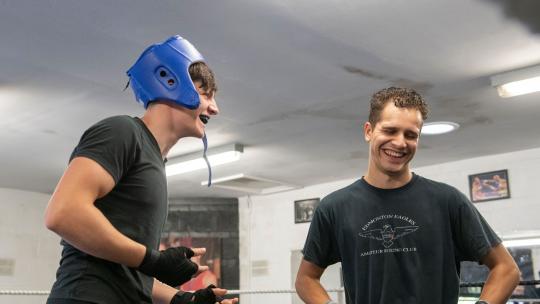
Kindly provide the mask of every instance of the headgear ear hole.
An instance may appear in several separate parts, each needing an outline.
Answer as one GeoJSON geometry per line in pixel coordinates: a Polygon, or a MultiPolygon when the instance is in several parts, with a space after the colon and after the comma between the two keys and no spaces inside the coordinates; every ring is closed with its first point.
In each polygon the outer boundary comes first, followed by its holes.
{"type": "Polygon", "coordinates": [[[169,90],[174,90],[177,86],[177,82],[178,82],[174,74],[170,72],[167,68],[163,66],[159,66],[155,72],[155,76],[159,82],[163,85],[169,90]]]}

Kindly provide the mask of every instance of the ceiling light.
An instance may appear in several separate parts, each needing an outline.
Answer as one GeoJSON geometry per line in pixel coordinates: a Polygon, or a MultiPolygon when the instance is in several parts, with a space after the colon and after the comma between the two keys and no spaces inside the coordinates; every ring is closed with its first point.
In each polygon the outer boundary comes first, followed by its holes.
{"type": "Polygon", "coordinates": [[[503,245],[506,247],[519,247],[536,246],[540,245],[540,238],[528,238],[524,239],[515,239],[507,240],[503,241],[503,245]]]}
{"type": "MultiPolygon", "coordinates": [[[[201,169],[208,168],[202,156],[202,152],[198,152],[176,157],[169,160],[166,169],[166,175],[169,176],[176,175],[201,169]]],[[[211,167],[214,167],[239,160],[241,155],[243,152],[243,146],[239,144],[232,144],[209,149],[208,148],[207,155],[211,167]]]]}
{"type": "Polygon", "coordinates": [[[540,91],[540,65],[529,67],[504,73],[490,77],[492,86],[496,87],[498,92],[499,96],[504,98],[522,95],[540,91]]]}
{"type": "MultiPolygon", "coordinates": [[[[292,190],[299,188],[299,186],[283,182],[260,177],[250,176],[249,176],[242,173],[216,179],[212,181],[212,186],[225,189],[253,194],[263,195],[273,193],[292,190]]],[[[201,186],[208,186],[208,181],[201,181],[201,186]]]]}
{"type": "Polygon", "coordinates": [[[421,133],[425,135],[437,135],[451,132],[458,129],[459,128],[459,124],[451,122],[439,121],[441,122],[433,122],[425,123],[422,128],[421,133]]]}

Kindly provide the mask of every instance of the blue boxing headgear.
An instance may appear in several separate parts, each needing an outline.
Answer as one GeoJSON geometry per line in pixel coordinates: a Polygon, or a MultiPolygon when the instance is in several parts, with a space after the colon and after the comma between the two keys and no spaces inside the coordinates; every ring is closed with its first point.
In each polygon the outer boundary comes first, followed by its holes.
{"type": "Polygon", "coordinates": [[[189,74],[189,68],[191,64],[205,61],[203,57],[193,45],[188,41],[180,36],[176,35],[159,44],[152,45],[146,49],[135,63],[127,72],[131,86],[136,98],[146,109],[149,103],[156,100],[169,100],[189,109],[194,109],[198,108],[200,102],[198,93],[189,74]]]}

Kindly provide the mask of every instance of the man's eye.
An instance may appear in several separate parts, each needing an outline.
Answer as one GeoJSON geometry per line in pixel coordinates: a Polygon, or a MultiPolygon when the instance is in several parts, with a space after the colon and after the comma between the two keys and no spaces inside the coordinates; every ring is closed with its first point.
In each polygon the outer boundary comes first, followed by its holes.
{"type": "Polygon", "coordinates": [[[414,139],[418,138],[418,135],[413,133],[408,133],[410,134],[406,134],[406,137],[410,139],[414,139]]]}

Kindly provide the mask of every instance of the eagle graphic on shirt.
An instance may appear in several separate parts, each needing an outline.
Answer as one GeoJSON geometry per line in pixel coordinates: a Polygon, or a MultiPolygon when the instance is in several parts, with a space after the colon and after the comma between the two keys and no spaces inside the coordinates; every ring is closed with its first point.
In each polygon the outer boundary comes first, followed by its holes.
{"type": "Polygon", "coordinates": [[[374,229],[364,232],[359,233],[359,236],[373,239],[383,241],[383,247],[388,248],[393,245],[393,241],[403,236],[413,232],[417,230],[420,226],[411,226],[397,227],[393,228],[387,224],[380,229],[374,229]]]}

